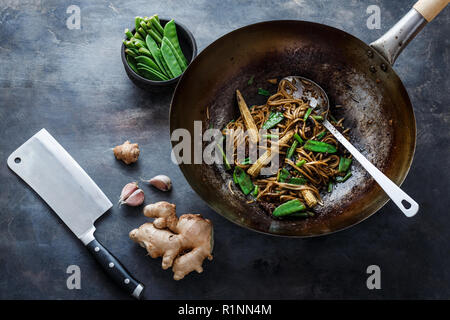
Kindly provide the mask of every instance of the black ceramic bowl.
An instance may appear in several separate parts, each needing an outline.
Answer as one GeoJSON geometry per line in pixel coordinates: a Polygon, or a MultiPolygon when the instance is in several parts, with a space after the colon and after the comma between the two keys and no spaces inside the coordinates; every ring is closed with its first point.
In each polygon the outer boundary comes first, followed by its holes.
{"type": "MultiPolygon", "coordinates": [[[[127,63],[125,51],[125,46],[122,42],[121,51],[121,58],[126,72],[128,76],[133,83],[139,87],[145,89],[155,89],[165,87],[174,87],[182,75],[165,81],[156,81],[147,79],[134,72],[127,63]]],[[[190,64],[197,54],[197,47],[196,42],[192,34],[184,25],[179,23],[180,22],[175,21],[178,38],[182,52],[190,64]]],[[[160,18],[161,24],[164,27],[165,24],[171,20],[160,18]]],[[[135,33],[135,28],[130,32],[135,33]]]]}

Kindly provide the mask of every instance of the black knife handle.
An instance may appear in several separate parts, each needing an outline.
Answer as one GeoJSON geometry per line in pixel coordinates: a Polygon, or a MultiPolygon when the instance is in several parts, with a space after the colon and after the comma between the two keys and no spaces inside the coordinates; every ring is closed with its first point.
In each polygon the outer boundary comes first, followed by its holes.
{"type": "Polygon", "coordinates": [[[101,243],[94,239],[86,245],[86,246],[104,270],[119,286],[136,299],[140,299],[142,293],[144,289],[144,286],[132,276],[126,268],[122,265],[120,261],[109,252],[101,243]]]}

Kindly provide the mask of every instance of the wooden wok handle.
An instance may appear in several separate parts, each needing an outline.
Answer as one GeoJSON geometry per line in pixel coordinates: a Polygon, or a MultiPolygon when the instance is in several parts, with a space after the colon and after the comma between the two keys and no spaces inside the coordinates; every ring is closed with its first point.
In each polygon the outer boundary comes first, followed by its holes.
{"type": "Polygon", "coordinates": [[[429,22],[430,22],[446,7],[449,2],[449,0],[420,0],[416,2],[416,4],[412,7],[417,11],[429,22]]]}

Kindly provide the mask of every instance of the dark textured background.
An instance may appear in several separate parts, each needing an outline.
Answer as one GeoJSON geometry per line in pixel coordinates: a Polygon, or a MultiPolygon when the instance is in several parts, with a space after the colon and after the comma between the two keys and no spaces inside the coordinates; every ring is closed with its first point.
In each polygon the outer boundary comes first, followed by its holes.
{"type": "Polygon", "coordinates": [[[408,11],[414,1],[343,0],[337,1],[296,0],[292,1],[232,1],[214,0],[184,1],[0,0],[0,173],[0,299],[114,299],[127,298],[102,272],[83,246],[56,217],[40,198],[7,168],[6,159],[11,152],[40,129],[44,127],[66,148],[114,203],[123,185],[140,177],[149,177],[162,173],[172,176],[175,189],[167,195],[144,186],[148,202],[166,200],[175,202],[179,211],[200,213],[213,221],[215,228],[214,261],[205,263],[204,274],[192,274],[180,282],[172,281],[172,272],[161,270],[160,261],[147,257],[144,250],[128,239],[128,231],[146,221],[139,209],[114,206],[97,224],[96,236],[147,286],[145,297],[151,299],[281,298],[300,299],[331,298],[450,298],[449,211],[449,103],[449,12],[448,8],[420,33],[399,58],[395,66],[411,97],[417,119],[417,149],[412,167],[403,187],[422,206],[419,214],[411,219],[405,218],[391,202],[371,218],[348,230],[329,236],[305,240],[271,237],[237,227],[212,211],[190,188],[177,166],[171,163],[168,123],[169,94],[148,93],[135,87],[124,73],[119,50],[124,28],[132,26],[134,16],[155,14],[175,18],[191,29],[201,50],[218,37],[240,26],[269,19],[298,19],[314,21],[340,28],[368,42],[375,40],[408,11]],[[142,155],[136,165],[128,167],[115,160],[109,149],[127,139],[140,143],[142,155]],[[382,272],[382,289],[370,291],[366,287],[366,267],[372,264],[380,265],[382,272]],[[66,267],[72,264],[80,265],[82,275],[82,290],[66,289],[66,267]],[[382,29],[368,30],[366,9],[371,3],[381,6],[382,29]],[[81,7],[81,30],[66,29],[67,8],[71,3],[81,7]]]}

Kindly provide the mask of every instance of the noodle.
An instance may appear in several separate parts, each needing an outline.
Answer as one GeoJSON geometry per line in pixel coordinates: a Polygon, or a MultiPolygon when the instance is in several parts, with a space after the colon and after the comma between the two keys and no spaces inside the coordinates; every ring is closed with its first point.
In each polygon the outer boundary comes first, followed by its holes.
{"type": "MultiPolygon", "coordinates": [[[[252,178],[253,184],[260,188],[255,200],[261,202],[271,203],[276,205],[294,199],[298,199],[303,203],[309,203],[305,197],[305,191],[314,195],[317,199],[316,203],[321,204],[320,190],[327,186],[336,176],[344,174],[338,170],[340,158],[344,154],[344,150],[340,148],[336,140],[325,128],[317,118],[309,116],[305,122],[304,118],[307,111],[310,107],[307,100],[293,98],[292,93],[297,89],[292,83],[283,79],[279,84],[277,92],[268,98],[266,104],[254,106],[250,109],[250,114],[259,131],[273,112],[281,112],[284,117],[282,121],[275,125],[272,129],[278,129],[278,139],[282,138],[286,133],[293,130],[305,141],[314,140],[321,134],[320,141],[335,147],[339,151],[335,153],[314,152],[305,149],[303,144],[298,145],[291,159],[286,158],[287,150],[292,144],[295,139],[291,139],[287,144],[280,144],[280,165],[289,172],[289,177],[302,178],[307,180],[305,184],[292,184],[287,181],[278,181],[281,168],[271,176],[257,176],[252,178]],[[300,160],[301,165],[297,166],[300,160]]],[[[237,158],[237,151],[239,147],[245,147],[248,151],[249,143],[248,135],[243,135],[246,129],[242,114],[239,118],[227,124],[221,133],[231,142],[234,149],[233,158],[234,165],[240,167],[245,171],[251,166],[248,164],[240,164],[237,158]]],[[[344,129],[341,118],[335,125],[344,135],[348,134],[349,129],[344,129]]],[[[260,154],[277,143],[267,138],[268,148],[259,145],[260,154]]]]}

